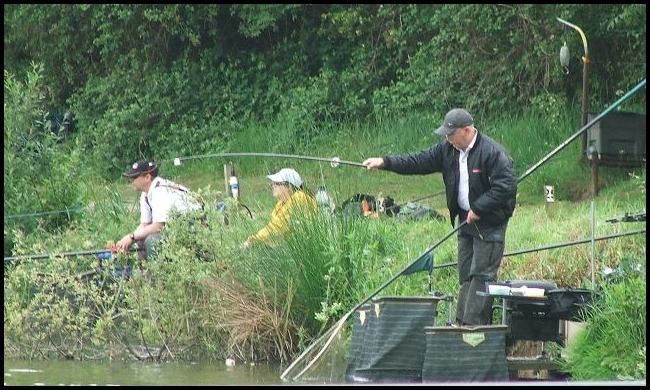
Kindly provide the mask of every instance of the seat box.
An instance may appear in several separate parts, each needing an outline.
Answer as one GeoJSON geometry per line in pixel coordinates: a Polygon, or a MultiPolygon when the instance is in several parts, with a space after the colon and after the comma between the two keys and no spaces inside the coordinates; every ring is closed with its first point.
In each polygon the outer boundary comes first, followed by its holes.
{"type": "Polygon", "coordinates": [[[506,356],[506,341],[507,325],[493,325],[489,326],[463,327],[425,327],[426,339],[426,351],[423,364],[422,375],[422,382],[469,382],[478,381],[483,382],[508,381],[509,377],[506,356]]]}

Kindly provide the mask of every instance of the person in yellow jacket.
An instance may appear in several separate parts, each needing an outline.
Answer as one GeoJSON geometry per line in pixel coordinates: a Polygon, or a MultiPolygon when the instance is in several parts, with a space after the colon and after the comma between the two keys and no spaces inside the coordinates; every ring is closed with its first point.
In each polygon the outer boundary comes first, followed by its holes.
{"type": "Polygon", "coordinates": [[[285,233],[289,228],[289,222],[293,216],[299,216],[317,210],[317,204],[315,198],[303,190],[303,182],[299,174],[294,170],[290,168],[284,168],[274,174],[266,176],[271,182],[273,196],[277,199],[277,203],[271,213],[271,219],[268,224],[253,235],[249,236],[244,243],[244,247],[249,247],[256,242],[262,242],[266,244],[271,244],[274,236],[285,233]]]}

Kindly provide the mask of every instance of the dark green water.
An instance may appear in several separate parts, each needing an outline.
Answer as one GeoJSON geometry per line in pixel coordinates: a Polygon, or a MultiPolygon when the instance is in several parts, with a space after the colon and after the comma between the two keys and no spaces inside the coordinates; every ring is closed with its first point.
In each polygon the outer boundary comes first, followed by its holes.
{"type": "Polygon", "coordinates": [[[49,386],[68,385],[99,385],[103,386],[110,385],[243,385],[270,384],[283,384],[280,378],[281,368],[276,366],[237,364],[233,367],[226,367],[225,362],[195,363],[154,363],[132,362],[101,362],[4,360],[4,385],[45,385],[49,386]]]}

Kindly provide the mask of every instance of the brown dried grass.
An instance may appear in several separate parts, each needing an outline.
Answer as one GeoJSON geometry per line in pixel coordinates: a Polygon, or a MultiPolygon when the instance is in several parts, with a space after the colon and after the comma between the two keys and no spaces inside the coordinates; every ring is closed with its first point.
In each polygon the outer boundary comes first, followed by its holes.
{"type": "Polygon", "coordinates": [[[268,290],[261,286],[260,293],[252,292],[235,279],[218,278],[209,282],[208,289],[218,297],[218,304],[212,307],[212,319],[216,322],[216,327],[225,331],[228,336],[227,342],[229,355],[245,361],[287,361],[296,347],[294,336],[297,332],[295,327],[289,318],[290,300],[283,303],[283,307],[279,307],[273,298],[263,292],[268,290]]]}

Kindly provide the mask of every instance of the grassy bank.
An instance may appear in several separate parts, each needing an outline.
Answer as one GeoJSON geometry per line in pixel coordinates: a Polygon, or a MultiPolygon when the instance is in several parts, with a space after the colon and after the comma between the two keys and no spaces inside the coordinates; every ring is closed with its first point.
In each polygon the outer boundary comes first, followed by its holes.
{"type": "MultiPolygon", "coordinates": [[[[443,190],[441,175],[409,176],[299,160],[232,158],[239,172],[242,201],[252,212],[252,218],[229,202],[228,222],[214,209],[208,210],[209,228],[200,228],[183,219],[169,226],[165,250],[146,265],[155,280],[137,275],[129,282],[117,281],[106,288],[86,289],[80,284],[72,285],[65,301],[55,299],[61,291],[43,288],[94,265],[92,258],[70,258],[56,261],[26,262],[5,269],[5,356],[71,356],[75,358],[107,357],[105,350],[138,343],[158,348],[151,358],[165,359],[237,356],[246,360],[275,359],[287,362],[322,329],[326,328],[390,277],[396,274],[452,228],[447,220],[401,221],[394,218],[363,219],[317,216],[272,250],[257,248],[243,252],[241,242],[267,222],[274,202],[265,175],[287,166],[297,169],[311,189],[325,184],[338,205],[355,193],[390,195],[398,204],[443,190]],[[61,310],[61,302],[85,302],[92,309],[73,309],[61,310]]],[[[578,145],[572,144],[519,185],[518,204],[507,233],[506,252],[591,237],[590,170],[580,160],[578,145]],[[557,202],[546,206],[542,186],[555,185],[557,202]]],[[[288,153],[360,161],[367,157],[425,149],[438,140],[431,132],[438,120],[418,115],[371,124],[345,126],[334,136],[317,140],[308,148],[294,144],[282,133],[282,124],[250,127],[231,144],[232,152],[245,151],[288,153]]],[[[20,239],[16,253],[48,253],[97,248],[133,229],[138,219],[134,193],[123,179],[104,184],[89,174],[85,183],[89,208],[72,229],[58,232],[44,231],[20,239]]],[[[512,153],[519,176],[577,129],[574,116],[567,114],[545,122],[538,112],[517,118],[487,119],[477,127],[499,141],[512,153]]],[[[498,279],[541,279],[554,281],[561,287],[591,287],[591,246],[577,246],[504,258],[498,279]]],[[[645,209],[645,169],[600,168],[601,193],[594,200],[596,237],[646,227],[643,223],[608,223],[604,220],[645,209]]],[[[191,160],[177,168],[169,161],[162,166],[161,175],[189,186],[203,197],[209,206],[224,199],[223,159],[191,160]]],[[[645,236],[639,235],[596,243],[594,268],[597,284],[601,284],[603,267],[615,268],[627,261],[645,262],[645,236]]],[[[380,295],[424,295],[428,289],[426,274],[420,273],[400,278],[380,295]]],[[[434,270],[432,282],[433,289],[457,296],[458,284],[454,267],[434,270]]],[[[434,263],[441,264],[456,261],[456,240],[452,238],[435,250],[434,263]]],[[[444,195],[419,202],[446,214],[444,195]]],[[[447,317],[446,307],[439,308],[441,321],[447,317]]],[[[131,260],[120,256],[120,263],[131,260]]]]}

